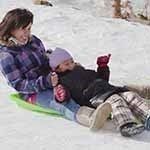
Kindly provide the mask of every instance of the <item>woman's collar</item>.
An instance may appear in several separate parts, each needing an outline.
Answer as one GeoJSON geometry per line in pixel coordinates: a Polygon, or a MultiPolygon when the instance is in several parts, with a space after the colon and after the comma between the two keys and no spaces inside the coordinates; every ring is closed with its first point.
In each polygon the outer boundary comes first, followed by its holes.
{"type": "Polygon", "coordinates": [[[15,38],[14,37],[10,37],[8,40],[9,42],[13,42],[14,44],[14,45],[18,46],[22,46],[26,44],[27,44],[28,40],[26,43],[23,43],[19,41],[15,38]]]}
{"type": "Polygon", "coordinates": [[[9,38],[8,41],[0,40],[0,44],[4,46],[12,47],[15,46],[21,46],[25,45],[32,40],[32,34],[29,38],[29,40],[25,43],[20,43],[16,38],[12,37],[9,38]]]}

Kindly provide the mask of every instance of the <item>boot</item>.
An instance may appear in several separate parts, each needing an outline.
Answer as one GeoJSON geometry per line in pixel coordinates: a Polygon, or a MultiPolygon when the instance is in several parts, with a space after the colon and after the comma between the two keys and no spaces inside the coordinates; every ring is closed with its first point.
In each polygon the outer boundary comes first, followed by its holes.
{"type": "Polygon", "coordinates": [[[129,137],[142,133],[144,130],[144,125],[142,124],[138,124],[134,122],[132,123],[128,123],[120,127],[120,132],[122,136],[129,137]]]}
{"type": "Polygon", "coordinates": [[[97,109],[90,108],[86,106],[81,106],[76,115],[77,122],[83,125],[88,127],[92,130],[97,130],[101,128],[102,127],[112,111],[111,105],[108,103],[106,102],[102,104],[97,107],[97,109]]]}

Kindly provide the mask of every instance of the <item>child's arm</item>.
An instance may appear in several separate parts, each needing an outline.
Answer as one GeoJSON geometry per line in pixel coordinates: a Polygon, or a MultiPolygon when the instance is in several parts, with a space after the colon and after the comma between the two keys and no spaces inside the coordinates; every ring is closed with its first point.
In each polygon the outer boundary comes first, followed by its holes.
{"type": "Polygon", "coordinates": [[[54,96],[56,101],[58,102],[62,102],[66,101],[70,99],[70,92],[62,85],[58,83],[58,76],[54,71],[51,75],[51,80],[54,90],[54,96]]]}
{"type": "Polygon", "coordinates": [[[103,68],[99,67],[97,68],[97,72],[100,78],[107,81],[108,83],[109,81],[110,73],[109,66],[103,68]]]}
{"type": "Polygon", "coordinates": [[[97,65],[98,65],[97,69],[97,73],[98,73],[100,78],[104,80],[109,81],[110,73],[109,67],[108,64],[111,54],[109,54],[107,55],[98,57],[97,60],[97,65]]]}

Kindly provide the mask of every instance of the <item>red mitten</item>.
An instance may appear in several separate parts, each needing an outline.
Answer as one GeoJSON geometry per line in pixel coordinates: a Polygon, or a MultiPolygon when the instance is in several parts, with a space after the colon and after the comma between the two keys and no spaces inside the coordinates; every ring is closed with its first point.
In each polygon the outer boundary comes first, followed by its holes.
{"type": "Polygon", "coordinates": [[[70,96],[69,97],[69,92],[60,84],[55,87],[54,88],[54,94],[56,101],[61,103],[68,100],[70,96]]]}
{"type": "Polygon", "coordinates": [[[110,59],[111,54],[106,55],[102,56],[101,56],[97,58],[97,65],[100,67],[106,67],[110,59]]]}
{"type": "Polygon", "coordinates": [[[36,104],[36,94],[32,94],[27,100],[27,102],[32,104],[36,104]]]}

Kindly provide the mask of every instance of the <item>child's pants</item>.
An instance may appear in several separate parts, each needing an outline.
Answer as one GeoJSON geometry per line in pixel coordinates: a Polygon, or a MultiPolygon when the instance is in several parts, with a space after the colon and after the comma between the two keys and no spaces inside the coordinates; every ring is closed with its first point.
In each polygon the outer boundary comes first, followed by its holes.
{"type": "Polygon", "coordinates": [[[144,123],[147,116],[149,112],[149,109],[147,104],[144,99],[139,96],[138,94],[131,91],[127,91],[129,92],[123,92],[118,94],[114,94],[107,99],[106,101],[110,103],[112,106],[112,110],[113,110],[112,114],[114,122],[117,126],[117,127],[121,127],[123,125],[127,123],[136,122],[137,122],[137,119],[134,117],[136,117],[142,121],[144,123]]]}
{"type": "Polygon", "coordinates": [[[43,91],[37,94],[36,97],[36,104],[41,106],[45,108],[50,108],[59,112],[65,117],[70,120],[76,121],[76,114],[78,110],[81,107],[77,104],[71,99],[69,101],[61,103],[56,102],[53,95],[53,90],[46,90],[44,91],[43,91]]]}

